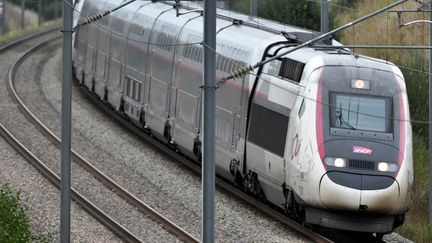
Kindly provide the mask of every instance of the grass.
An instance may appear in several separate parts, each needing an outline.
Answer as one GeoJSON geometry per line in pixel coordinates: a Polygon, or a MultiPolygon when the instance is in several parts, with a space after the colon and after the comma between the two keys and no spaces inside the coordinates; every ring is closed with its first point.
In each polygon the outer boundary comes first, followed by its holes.
{"type": "Polygon", "coordinates": [[[40,235],[33,234],[32,231],[31,224],[26,208],[21,205],[20,192],[15,192],[11,189],[9,185],[3,185],[0,189],[0,242],[50,242],[52,239],[52,234],[40,235]]]}
{"type": "Polygon", "coordinates": [[[415,135],[413,139],[414,172],[414,177],[413,196],[410,207],[410,211],[408,212],[405,224],[396,231],[398,233],[415,242],[432,242],[432,227],[428,225],[428,184],[429,180],[428,175],[428,148],[422,137],[415,135]]]}
{"type": "Polygon", "coordinates": [[[19,29],[10,31],[5,34],[0,36],[0,43],[22,36],[47,28],[47,27],[57,25],[61,23],[61,20],[54,20],[52,21],[44,22],[41,26],[35,25],[29,26],[23,29],[19,29]]]}

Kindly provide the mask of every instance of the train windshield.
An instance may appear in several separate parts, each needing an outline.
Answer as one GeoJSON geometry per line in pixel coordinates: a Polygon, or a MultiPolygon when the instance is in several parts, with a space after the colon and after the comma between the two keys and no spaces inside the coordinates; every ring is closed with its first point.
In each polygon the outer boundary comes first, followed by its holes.
{"type": "Polygon", "coordinates": [[[331,96],[331,111],[332,117],[331,121],[332,127],[337,128],[356,130],[372,131],[375,132],[391,133],[391,124],[390,119],[392,116],[392,109],[391,98],[362,95],[351,94],[333,93],[331,96]]]}

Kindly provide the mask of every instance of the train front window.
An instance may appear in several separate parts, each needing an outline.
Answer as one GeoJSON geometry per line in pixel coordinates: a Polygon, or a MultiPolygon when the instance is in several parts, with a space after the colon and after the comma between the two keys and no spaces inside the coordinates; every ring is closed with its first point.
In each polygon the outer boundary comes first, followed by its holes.
{"type": "Polygon", "coordinates": [[[375,132],[391,133],[391,126],[390,117],[392,117],[392,109],[391,98],[383,97],[349,94],[333,93],[331,96],[331,127],[344,129],[370,131],[375,132]]]}

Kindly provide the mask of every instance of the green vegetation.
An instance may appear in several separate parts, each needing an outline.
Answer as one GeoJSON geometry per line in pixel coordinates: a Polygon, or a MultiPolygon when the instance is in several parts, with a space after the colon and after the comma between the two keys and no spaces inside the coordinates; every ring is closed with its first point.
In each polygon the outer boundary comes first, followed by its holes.
{"type": "Polygon", "coordinates": [[[15,192],[7,185],[3,185],[5,186],[0,187],[0,242],[48,242],[52,239],[50,234],[44,235],[36,235],[32,233],[30,220],[26,210],[20,203],[20,192],[15,192]]]}
{"type": "Polygon", "coordinates": [[[396,230],[396,232],[416,242],[432,242],[432,227],[428,226],[428,180],[428,149],[422,137],[418,136],[414,136],[413,142],[414,168],[414,178],[413,197],[409,212],[407,214],[406,221],[404,225],[396,230]]]}
{"type": "MultiPolygon", "coordinates": [[[[269,19],[275,20],[279,22],[302,27],[315,30],[319,30],[320,26],[320,6],[314,2],[307,0],[272,0],[270,1],[258,1],[258,16],[269,19]]],[[[233,9],[237,11],[249,14],[250,10],[249,4],[251,0],[239,0],[234,2],[233,9]]]]}
{"type": "Polygon", "coordinates": [[[7,32],[5,35],[0,35],[0,44],[3,42],[22,36],[23,36],[30,33],[45,29],[48,27],[58,25],[62,22],[59,20],[55,20],[53,21],[45,22],[40,26],[35,25],[31,26],[28,27],[24,29],[20,29],[7,32]]]}
{"type": "MultiPolygon", "coordinates": [[[[57,17],[60,17],[62,13],[62,4],[63,2],[59,0],[56,1],[52,0],[48,0],[46,1],[41,1],[41,8],[43,19],[48,20],[54,19],[55,17],[56,11],[57,9],[57,17]]],[[[37,13],[38,13],[38,9],[39,5],[38,1],[32,0],[25,0],[25,8],[33,11],[37,13]]],[[[18,6],[21,6],[21,0],[5,0],[12,3],[18,6]]]]}

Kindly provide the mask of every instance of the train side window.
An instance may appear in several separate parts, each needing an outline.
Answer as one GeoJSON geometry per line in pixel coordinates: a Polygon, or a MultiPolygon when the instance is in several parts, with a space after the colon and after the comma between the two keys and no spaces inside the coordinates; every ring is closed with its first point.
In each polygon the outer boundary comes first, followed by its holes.
{"type": "Polygon", "coordinates": [[[141,101],[141,91],[142,85],[139,81],[138,86],[138,92],[137,101],[141,101]]]}
{"type": "Polygon", "coordinates": [[[195,59],[198,63],[200,61],[199,54],[200,56],[200,51],[198,47],[195,47],[195,59]]]}
{"type": "Polygon", "coordinates": [[[199,52],[198,61],[199,62],[201,63],[203,60],[203,48],[198,47],[199,52]]]}
{"type": "Polygon", "coordinates": [[[196,47],[194,47],[194,60],[198,62],[199,62],[199,49],[196,47]]]}
{"type": "Polygon", "coordinates": [[[287,131],[288,127],[289,117],[280,113],[276,112],[254,102],[253,101],[252,105],[248,140],[253,143],[283,158],[285,147],[287,131]],[[271,125],[269,125],[269,121],[271,121],[271,125]]]}
{"type": "Polygon", "coordinates": [[[228,68],[228,72],[231,73],[234,69],[234,60],[230,58],[229,61],[228,68]]]}
{"type": "Polygon", "coordinates": [[[224,66],[224,71],[228,73],[230,72],[229,68],[229,64],[230,60],[227,56],[224,60],[225,61],[224,66]]]}
{"type": "Polygon", "coordinates": [[[125,88],[124,86],[126,96],[130,96],[129,89],[130,91],[130,77],[126,77],[125,80],[125,88]]]}
{"type": "Polygon", "coordinates": [[[222,60],[222,56],[219,54],[218,53],[216,67],[217,70],[221,70],[221,66],[223,66],[221,64],[222,60]]]}
{"type": "Polygon", "coordinates": [[[135,95],[136,89],[135,85],[135,81],[134,79],[131,83],[132,88],[130,97],[134,99],[135,99],[135,95]]]}
{"type": "Polygon", "coordinates": [[[138,96],[139,92],[139,82],[137,81],[135,81],[135,86],[134,99],[138,101],[139,100],[138,98],[139,94],[138,96]]]}
{"type": "Polygon", "coordinates": [[[305,65],[306,64],[287,58],[283,58],[282,60],[281,67],[279,71],[279,76],[283,78],[297,82],[300,82],[303,72],[305,65]]]}

